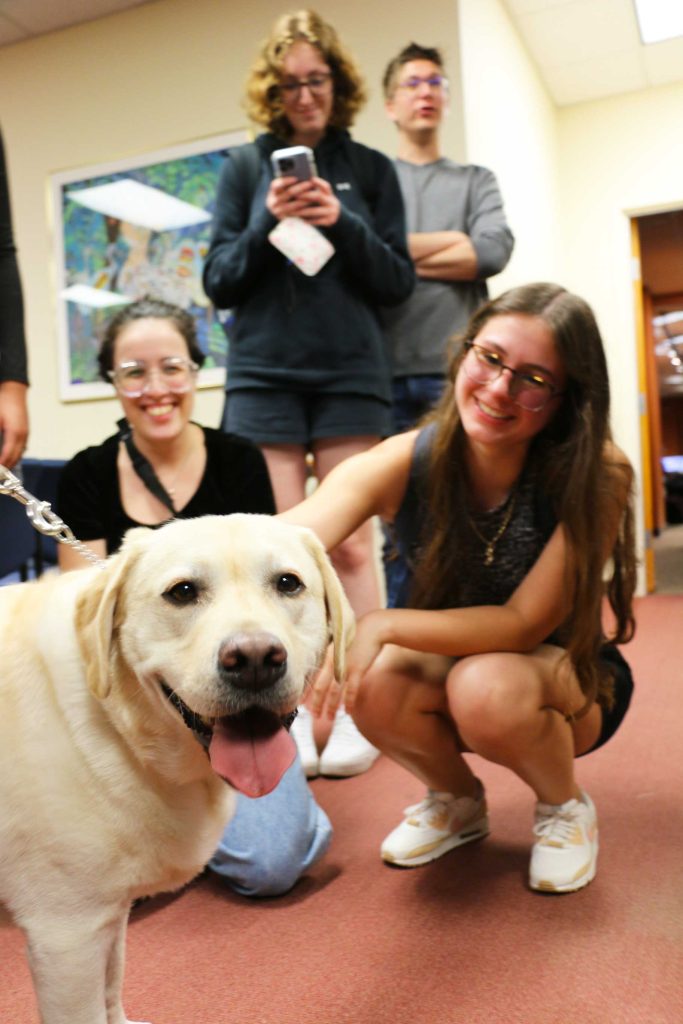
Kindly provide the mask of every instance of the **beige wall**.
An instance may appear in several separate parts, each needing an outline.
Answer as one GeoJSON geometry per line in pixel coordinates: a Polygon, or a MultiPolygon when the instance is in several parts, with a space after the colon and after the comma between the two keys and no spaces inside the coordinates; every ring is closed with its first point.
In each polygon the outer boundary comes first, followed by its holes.
{"type": "Polygon", "coordinates": [[[496,294],[513,285],[536,280],[556,280],[560,278],[562,248],[557,221],[559,205],[558,140],[557,112],[499,0],[459,0],[459,32],[462,48],[461,55],[466,152],[468,161],[492,168],[500,182],[508,219],[516,238],[512,259],[503,273],[489,281],[490,294],[496,294]]]}
{"type": "MultiPolygon", "coordinates": [[[[628,215],[683,207],[683,85],[670,85],[559,109],[553,106],[499,0],[459,0],[466,148],[468,159],[490,165],[499,176],[517,244],[510,266],[492,285],[492,290],[535,279],[555,279],[585,297],[596,311],[605,343],[612,388],[612,420],[615,437],[636,468],[638,489],[641,485],[641,458],[636,337],[628,215]]],[[[638,527],[642,551],[645,541],[642,510],[639,506],[638,527]]]]}
{"type": "MultiPolygon", "coordinates": [[[[248,126],[240,105],[243,81],[260,40],[266,35],[273,20],[289,6],[272,0],[252,0],[247,4],[233,0],[160,0],[137,9],[0,50],[1,115],[11,183],[13,212],[26,302],[32,388],[30,392],[31,434],[28,454],[41,457],[64,457],[111,434],[119,405],[113,400],[63,403],[59,398],[52,242],[46,211],[48,180],[51,173],[134,156],[186,141],[248,126]]],[[[317,5],[320,12],[335,25],[365,73],[372,96],[355,129],[356,138],[391,153],[394,146],[394,127],[384,115],[379,84],[386,61],[411,39],[444,47],[454,85],[453,108],[460,106],[455,6],[450,0],[434,0],[416,16],[414,3],[396,2],[389,13],[384,4],[347,0],[317,5]]],[[[222,392],[219,388],[199,393],[196,414],[206,424],[216,424],[222,407],[222,392]]],[[[461,120],[453,115],[444,131],[444,146],[452,156],[463,157],[461,120]]]]}
{"type": "Polygon", "coordinates": [[[632,291],[633,269],[630,256],[629,215],[683,207],[683,84],[658,87],[594,103],[577,105],[559,112],[563,236],[567,239],[565,262],[567,280],[590,301],[598,313],[607,342],[614,396],[614,422],[618,437],[634,459],[639,451],[636,333],[632,291]]]}
{"type": "MultiPolygon", "coordinates": [[[[557,279],[586,297],[595,308],[604,334],[613,387],[615,435],[639,471],[638,394],[627,213],[683,206],[683,85],[668,86],[556,110],[498,0],[438,0],[416,13],[414,3],[395,3],[389,17],[385,5],[352,1],[319,6],[358,57],[371,86],[371,100],[357,123],[356,138],[392,153],[395,131],[383,115],[379,82],[386,58],[411,38],[444,47],[455,88],[451,115],[444,129],[444,149],[450,155],[488,165],[498,174],[517,244],[509,269],[492,282],[492,291],[534,279],[557,279]],[[462,98],[459,91],[458,36],[462,42],[462,98]]],[[[51,172],[135,155],[179,142],[246,126],[239,102],[243,79],[256,45],[282,7],[268,0],[255,0],[249,5],[209,0],[161,0],[130,12],[0,51],[0,94],[27,311],[32,378],[30,455],[64,456],[110,432],[116,411],[113,402],[61,403],[58,396],[51,240],[45,214],[47,180],[51,172]]],[[[200,395],[198,417],[208,423],[216,422],[222,402],[219,390],[200,395]]]]}

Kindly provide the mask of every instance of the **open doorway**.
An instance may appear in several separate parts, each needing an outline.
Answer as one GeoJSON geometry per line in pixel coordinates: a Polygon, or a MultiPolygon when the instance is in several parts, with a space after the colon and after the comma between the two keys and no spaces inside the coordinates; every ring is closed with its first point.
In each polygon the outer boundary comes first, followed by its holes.
{"type": "Polygon", "coordinates": [[[650,509],[653,560],[650,585],[659,593],[683,593],[683,210],[644,215],[635,218],[640,254],[645,385],[647,402],[645,458],[648,464],[644,476],[651,493],[645,497],[650,509]]]}

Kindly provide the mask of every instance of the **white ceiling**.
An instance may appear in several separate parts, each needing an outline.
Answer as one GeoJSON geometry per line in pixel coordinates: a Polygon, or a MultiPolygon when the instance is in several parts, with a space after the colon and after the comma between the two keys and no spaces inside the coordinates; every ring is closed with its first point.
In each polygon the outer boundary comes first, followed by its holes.
{"type": "MultiPolygon", "coordinates": [[[[641,44],[632,0],[501,0],[556,104],[561,106],[672,82],[683,80],[683,38],[646,46],[641,44]]],[[[142,5],[151,0],[0,0],[0,47],[142,5]]]]}
{"type": "Polygon", "coordinates": [[[525,46],[557,105],[566,105],[683,80],[683,37],[647,46],[641,44],[633,0],[502,0],[525,46]]]}

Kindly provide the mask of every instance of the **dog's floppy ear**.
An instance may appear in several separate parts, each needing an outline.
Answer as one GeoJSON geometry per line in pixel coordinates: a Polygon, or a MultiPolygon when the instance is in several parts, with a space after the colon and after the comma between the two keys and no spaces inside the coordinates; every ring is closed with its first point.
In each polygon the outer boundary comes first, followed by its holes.
{"type": "Polygon", "coordinates": [[[102,700],[109,695],[111,688],[111,648],[114,632],[114,618],[122,587],[133,562],[138,556],[151,532],[148,528],[136,528],[128,532],[121,550],[108,559],[103,570],[94,577],[92,585],[78,599],[75,619],[77,633],[86,671],[86,677],[89,688],[96,698],[102,700]]]}
{"type": "Polygon", "coordinates": [[[353,638],[355,627],[355,618],[338,576],[320,540],[312,530],[302,527],[305,543],[316,561],[323,581],[328,618],[334,647],[334,665],[335,677],[341,681],[345,672],[345,653],[353,638]]]}

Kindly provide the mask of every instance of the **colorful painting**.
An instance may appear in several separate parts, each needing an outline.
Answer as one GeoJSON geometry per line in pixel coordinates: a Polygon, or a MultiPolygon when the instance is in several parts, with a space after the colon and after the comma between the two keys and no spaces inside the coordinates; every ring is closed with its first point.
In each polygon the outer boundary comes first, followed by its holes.
{"type": "Polygon", "coordinates": [[[98,379],[97,353],[106,321],[123,305],[147,294],[177,304],[191,313],[196,320],[199,340],[207,359],[199,376],[199,386],[215,386],[224,380],[231,314],[216,312],[203,292],[201,281],[202,268],[209,242],[212,216],[220,168],[229,148],[246,142],[246,132],[240,131],[174,147],[135,159],[56,174],[52,177],[58,290],[61,397],[66,401],[111,396],[113,388],[98,379]]]}

